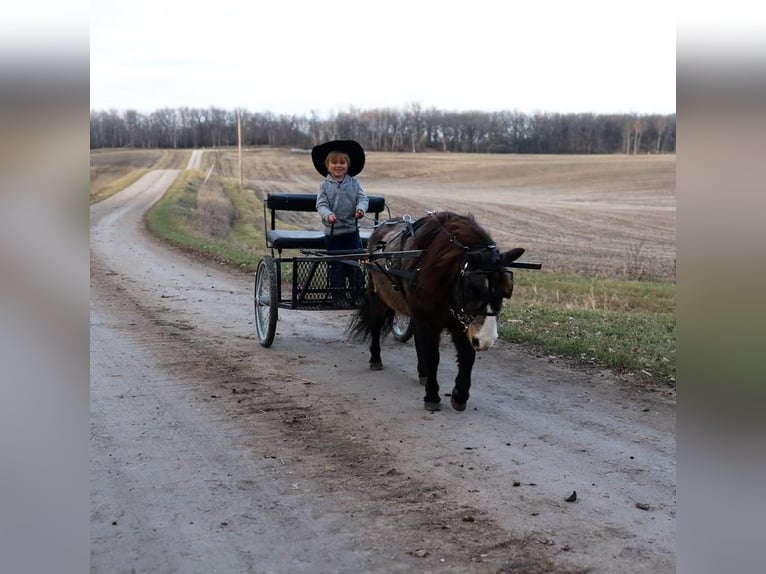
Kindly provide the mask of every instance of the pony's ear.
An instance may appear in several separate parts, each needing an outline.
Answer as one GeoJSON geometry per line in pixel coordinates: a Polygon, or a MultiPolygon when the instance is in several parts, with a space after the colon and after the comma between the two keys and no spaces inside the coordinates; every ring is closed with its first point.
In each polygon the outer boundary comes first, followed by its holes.
{"type": "Polygon", "coordinates": [[[503,264],[506,265],[518,259],[525,252],[525,248],[515,248],[503,253],[503,264]]]}
{"type": "Polygon", "coordinates": [[[502,274],[501,282],[501,291],[505,299],[510,299],[512,295],[514,285],[513,276],[513,272],[507,271],[502,274]]]}

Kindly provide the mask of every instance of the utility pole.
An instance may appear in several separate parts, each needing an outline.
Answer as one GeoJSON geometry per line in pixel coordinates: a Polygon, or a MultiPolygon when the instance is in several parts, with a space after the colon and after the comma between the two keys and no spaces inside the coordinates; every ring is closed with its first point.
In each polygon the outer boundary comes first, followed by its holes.
{"type": "Polygon", "coordinates": [[[242,166],[242,156],[241,133],[241,117],[240,110],[238,107],[237,112],[237,122],[238,144],[238,150],[239,172],[239,185],[241,190],[243,185],[242,166]]]}

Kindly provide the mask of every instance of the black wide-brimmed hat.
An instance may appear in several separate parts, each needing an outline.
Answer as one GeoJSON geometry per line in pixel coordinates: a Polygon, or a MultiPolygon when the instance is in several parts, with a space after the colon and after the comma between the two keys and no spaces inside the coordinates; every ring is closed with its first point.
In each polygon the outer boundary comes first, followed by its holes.
{"type": "Polygon", "coordinates": [[[350,163],[348,171],[348,176],[355,176],[361,172],[365,163],[365,154],[361,145],[357,142],[353,140],[334,140],[317,145],[312,150],[312,159],[315,169],[323,176],[328,176],[328,171],[325,162],[328,154],[333,151],[343,152],[349,156],[350,163]]]}

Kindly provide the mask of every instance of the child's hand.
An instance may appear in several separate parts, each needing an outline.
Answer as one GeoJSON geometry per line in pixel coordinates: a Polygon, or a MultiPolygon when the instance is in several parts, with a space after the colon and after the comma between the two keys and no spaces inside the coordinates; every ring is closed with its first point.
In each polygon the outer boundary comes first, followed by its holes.
{"type": "Polygon", "coordinates": [[[364,212],[360,209],[359,208],[356,212],[356,219],[360,219],[363,218],[364,214],[364,212]]]}
{"type": "Polygon", "coordinates": [[[334,213],[330,213],[332,214],[328,215],[328,222],[332,225],[335,223],[337,218],[336,217],[334,213]]]}

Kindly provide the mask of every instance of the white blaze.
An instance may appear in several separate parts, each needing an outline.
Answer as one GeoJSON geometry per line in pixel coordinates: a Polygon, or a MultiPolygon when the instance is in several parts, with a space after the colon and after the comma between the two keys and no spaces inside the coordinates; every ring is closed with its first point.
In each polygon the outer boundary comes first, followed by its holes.
{"type": "Polygon", "coordinates": [[[481,351],[487,350],[492,346],[498,337],[497,324],[496,316],[487,316],[478,332],[474,335],[478,342],[478,345],[475,345],[476,350],[481,351]]]}

